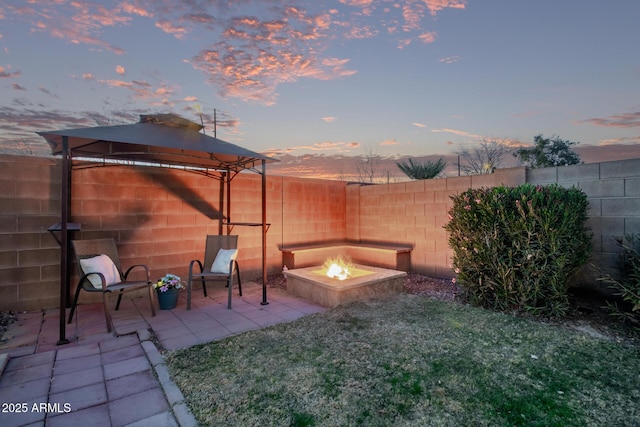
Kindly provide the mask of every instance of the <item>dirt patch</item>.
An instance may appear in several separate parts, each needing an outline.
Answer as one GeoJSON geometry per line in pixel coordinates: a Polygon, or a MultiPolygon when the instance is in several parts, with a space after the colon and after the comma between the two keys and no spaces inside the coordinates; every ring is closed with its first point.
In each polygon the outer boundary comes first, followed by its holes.
{"type": "Polygon", "coordinates": [[[4,334],[8,328],[8,326],[15,322],[17,319],[15,313],[8,311],[4,312],[0,312],[0,338],[4,336],[4,334]]]}

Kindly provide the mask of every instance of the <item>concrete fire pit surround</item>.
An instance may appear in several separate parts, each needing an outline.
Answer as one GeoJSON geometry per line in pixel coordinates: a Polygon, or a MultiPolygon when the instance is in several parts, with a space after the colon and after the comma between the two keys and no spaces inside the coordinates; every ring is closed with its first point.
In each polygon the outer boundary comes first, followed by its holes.
{"type": "Polygon", "coordinates": [[[348,302],[375,299],[388,298],[403,292],[403,279],[406,275],[406,272],[356,264],[355,267],[372,273],[357,277],[349,278],[343,281],[331,278],[317,273],[322,267],[316,266],[289,270],[287,274],[287,290],[297,296],[327,308],[335,307],[348,302]]]}

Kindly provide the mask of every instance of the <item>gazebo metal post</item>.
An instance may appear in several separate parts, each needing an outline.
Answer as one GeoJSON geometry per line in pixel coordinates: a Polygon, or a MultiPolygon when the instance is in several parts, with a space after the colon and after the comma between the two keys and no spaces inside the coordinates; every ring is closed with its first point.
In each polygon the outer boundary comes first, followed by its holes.
{"type": "Polygon", "coordinates": [[[62,167],[61,190],[61,230],[60,243],[61,247],[60,268],[60,293],[59,312],[60,322],[59,339],[56,345],[63,345],[70,342],[66,337],[66,308],[68,299],[67,295],[69,290],[69,257],[68,224],[69,220],[71,183],[71,156],[67,136],[62,136],[62,167]]]}
{"type": "Polygon", "coordinates": [[[225,172],[221,172],[221,178],[219,182],[220,187],[219,188],[219,213],[220,217],[218,221],[218,235],[222,235],[223,231],[223,227],[224,217],[223,211],[225,192],[225,172]]]}
{"type": "Polygon", "coordinates": [[[263,299],[260,305],[268,305],[267,296],[267,290],[266,286],[267,280],[266,253],[266,236],[267,232],[266,217],[266,161],[262,158],[262,173],[261,171],[262,179],[262,226],[261,228],[262,232],[262,287],[263,287],[262,291],[263,299]]]}
{"type": "MultiPolygon", "coordinates": [[[[227,198],[226,205],[226,211],[227,223],[231,223],[231,172],[229,168],[227,168],[226,173],[223,177],[226,177],[226,194],[227,198]]],[[[230,226],[227,226],[227,235],[229,235],[231,231],[230,226]]]]}

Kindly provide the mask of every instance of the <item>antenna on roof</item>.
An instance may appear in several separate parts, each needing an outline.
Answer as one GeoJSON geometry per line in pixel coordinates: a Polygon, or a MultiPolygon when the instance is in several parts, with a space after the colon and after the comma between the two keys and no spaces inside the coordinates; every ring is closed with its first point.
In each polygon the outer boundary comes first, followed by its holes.
{"type": "Polygon", "coordinates": [[[198,104],[196,104],[195,107],[198,112],[198,114],[200,117],[202,129],[203,134],[207,135],[206,134],[205,127],[203,122],[203,118],[201,108],[202,107],[198,104]]]}
{"type": "Polygon", "coordinates": [[[215,107],[214,110],[214,138],[217,138],[217,113],[215,107]]]}

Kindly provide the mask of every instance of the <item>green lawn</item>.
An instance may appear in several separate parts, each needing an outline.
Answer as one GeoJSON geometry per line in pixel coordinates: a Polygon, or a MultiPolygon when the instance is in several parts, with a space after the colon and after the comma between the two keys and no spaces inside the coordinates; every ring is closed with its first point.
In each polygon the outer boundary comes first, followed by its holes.
{"type": "Polygon", "coordinates": [[[182,391],[191,410],[201,425],[248,426],[513,426],[640,426],[640,355],[637,346],[596,338],[571,329],[419,296],[403,294],[394,300],[349,304],[290,323],[250,332],[217,342],[168,353],[167,363],[174,380],[182,391]]]}

